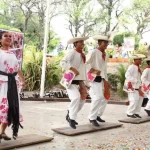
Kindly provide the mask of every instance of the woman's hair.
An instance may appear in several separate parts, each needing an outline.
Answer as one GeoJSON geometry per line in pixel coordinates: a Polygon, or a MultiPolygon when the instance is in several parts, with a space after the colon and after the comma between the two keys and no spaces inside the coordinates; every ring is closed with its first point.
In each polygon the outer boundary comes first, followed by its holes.
{"type": "Polygon", "coordinates": [[[2,39],[3,34],[7,32],[8,31],[0,31],[0,47],[2,47],[1,39],[2,39]]]}

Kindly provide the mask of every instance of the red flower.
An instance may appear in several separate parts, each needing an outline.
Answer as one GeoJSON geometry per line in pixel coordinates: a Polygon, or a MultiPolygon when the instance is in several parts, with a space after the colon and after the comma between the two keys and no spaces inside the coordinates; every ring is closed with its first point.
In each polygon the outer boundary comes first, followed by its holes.
{"type": "Polygon", "coordinates": [[[9,72],[12,73],[13,73],[13,68],[9,68],[9,72]]]}
{"type": "Polygon", "coordinates": [[[0,110],[4,109],[5,107],[5,105],[0,105],[0,110]]]}
{"type": "Polygon", "coordinates": [[[3,116],[0,116],[0,120],[4,119],[3,118],[3,116]]]}
{"type": "Polygon", "coordinates": [[[8,108],[6,108],[2,110],[2,114],[3,112],[4,114],[8,112],[8,108]]]}
{"type": "Polygon", "coordinates": [[[5,60],[4,63],[5,66],[7,64],[7,60],[5,60]]]}
{"type": "Polygon", "coordinates": [[[7,102],[7,98],[3,98],[2,101],[3,104],[6,104],[7,102]]]}

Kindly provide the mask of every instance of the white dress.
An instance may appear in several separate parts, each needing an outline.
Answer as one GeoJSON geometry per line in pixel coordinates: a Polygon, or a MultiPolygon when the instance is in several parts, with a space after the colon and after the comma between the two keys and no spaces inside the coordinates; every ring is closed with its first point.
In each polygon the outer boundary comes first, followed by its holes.
{"type": "MultiPolygon", "coordinates": [[[[0,71],[8,73],[11,73],[18,72],[19,66],[18,61],[16,57],[13,52],[8,51],[0,50],[0,71]]],[[[0,75],[0,122],[3,123],[7,123],[8,104],[7,94],[8,86],[8,77],[3,75],[0,75]]],[[[20,85],[19,78],[18,76],[14,77],[16,78],[17,87],[20,88],[19,85],[20,85]]],[[[23,120],[22,115],[20,115],[20,122],[24,121],[23,120]]],[[[18,97],[19,99],[19,96],[18,97]]]]}

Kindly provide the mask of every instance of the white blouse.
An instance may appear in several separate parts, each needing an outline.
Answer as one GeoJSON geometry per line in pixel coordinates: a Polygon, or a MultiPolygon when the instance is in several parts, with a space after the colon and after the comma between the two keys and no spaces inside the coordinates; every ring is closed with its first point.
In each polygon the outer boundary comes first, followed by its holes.
{"type": "Polygon", "coordinates": [[[86,66],[84,62],[83,63],[83,59],[80,53],[79,53],[75,50],[72,50],[68,51],[68,52],[65,57],[61,60],[60,65],[63,69],[67,71],[68,70],[72,67],[76,69],[79,73],[79,75],[78,75],[73,79],[76,80],[84,80],[88,79],[86,77],[86,66]]]}
{"type": "MultiPolygon", "coordinates": [[[[18,72],[19,68],[19,66],[18,61],[14,53],[9,51],[1,50],[0,51],[0,71],[7,73],[11,73],[18,72]]],[[[6,81],[4,82],[8,81],[8,76],[0,75],[0,81],[6,81]]],[[[18,75],[14,77],[16,78],[14,79],[19,80],[18,77],[18,75]]]]}

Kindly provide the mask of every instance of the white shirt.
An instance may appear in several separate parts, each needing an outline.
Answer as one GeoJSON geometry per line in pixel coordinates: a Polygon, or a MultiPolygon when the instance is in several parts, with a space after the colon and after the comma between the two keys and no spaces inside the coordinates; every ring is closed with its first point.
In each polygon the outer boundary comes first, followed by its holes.
{"type": "Polygon", "coordinates": [[[76,69],[79,73],[79,75],[78,75],[73,79],[76,80],[86,80],[86,66],[84,62],[83,63],[83,59],[80,53],[79,53],[75,50],[72,50],[68,51],[68,52],[65,57],[61,60],[60,65],[63,69],[67,71],[68,70],[72,67],[76,69]]]}
{"type": "Polygon", "coordinates": [[[142,83],[144,83],[147,87],[150,83],[150,68],[146,68],[143,72],[141,78],[142,83]]]}
{"type": "Polygon", "coordinates": [[[139,88],[141,85],[141,75],[138,70],[138,67],[135,65],[133,64],[129,66],[125,74],[126,79],[134,84],[135,84],[135,88],[138,89],[139,89],[139,88]]]}
{"type": "Polygon", "coordinates": [[[96,49],[95,49],[91,51],[90,51],[87,56],[87,62],[86,60],[87,64],[89,64],[91,69],[92,67],[93,69],[101,71],[101,72],[100,76],[106,80],[108,80],[107,75],[107,65],[108,57],[106,54],[105,61],[102,57],[102,52],[100,50],[96,49]]]}

